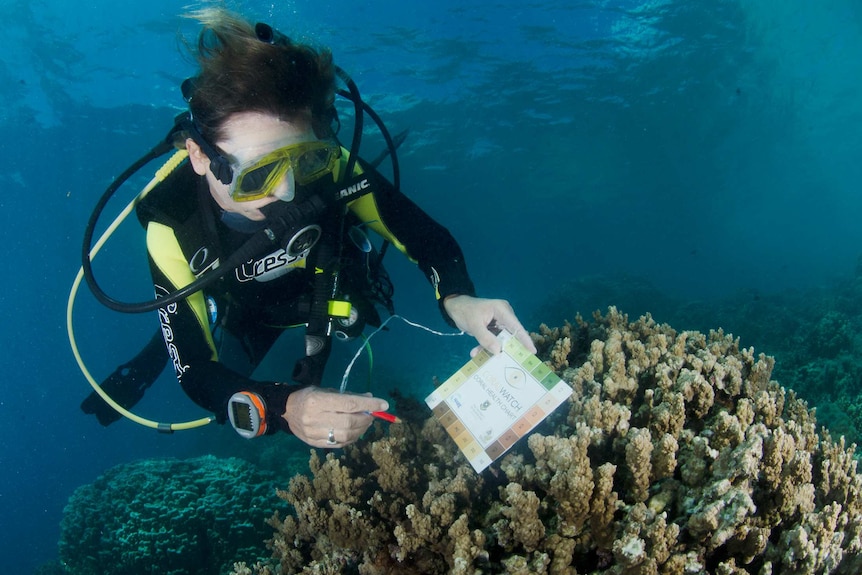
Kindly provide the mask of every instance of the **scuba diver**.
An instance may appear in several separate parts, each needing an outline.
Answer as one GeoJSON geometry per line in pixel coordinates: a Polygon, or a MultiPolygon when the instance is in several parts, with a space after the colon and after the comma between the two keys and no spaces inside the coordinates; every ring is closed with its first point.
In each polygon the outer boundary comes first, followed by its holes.
{"type": "MultiPolygon", "coordinates": [[[[162,331],[135,359],[121,366],[104,382],[107,392],[116,392],[125,408],[134,404],[169,362],[186,394],[220,423],[230,422],[240,435],[248,438],[285,431],[313,446],[340,448],[357,440],[373,422],[372,413],[387,410],[385,399],[320,387],[332,338],[358,337],[366,325],[381,326],[377,305],[393,313],[391,284],[380,261],[390,243],[416,264],[430,282],[445,322],[474,337],[480,346],[495,354],[501,350],[494,331],[507,328],[533,353],[536,348],[506,300],[477,297],[459,245],[450,233],[399,191],[395,158],[391,183],[358,154],[362,112],[371,110],[361,102],[353,84],[332,61],[331,52],[294,42],[263,23],[255,25],[222,8],[209,8],[192,14],[203,26],[195,51],[200,73],[182,84],[189,111],[179,116],[168,139],[188,156],[136,205],[136,214],[144,229],[156,300],[135,310],[107,298],[111,307],[125,312],[157,309],[162,331]],[[283,330],[304,325],[305,351],[284,381],[255,381],[250,377],[283,330]],[[337,142],[335,96],[346,95],[356,106],[354,137],[350,149],[337,142]],[[376,251],[365,233],[369,230],[384,238],[383,249],[376,251]],[[349,92],[336,89],[336,77],[346,81],[349,92]]],[[[100,397],[92,395],[81,406],[106,425],[117,418],[100,397]]],[[[85,277],[99,298],[99,290],[90,271],[85,277]]],[[[88,232],[84,257],[87,269],[90,238],[88,232]]]]}

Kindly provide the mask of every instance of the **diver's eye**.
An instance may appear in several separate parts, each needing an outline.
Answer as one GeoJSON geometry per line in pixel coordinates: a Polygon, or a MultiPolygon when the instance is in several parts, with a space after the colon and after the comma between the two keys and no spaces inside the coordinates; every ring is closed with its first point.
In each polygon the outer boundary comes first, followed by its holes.
{"type": "Polygon", "coordinates": [[[310,150],[304,153],[297,159],[296,166],[297,172],[304,174],[312,174],[328,168],[330,162],[330,158],[332,154],[330,149],[325,148],[310,150]]]}
{"type": "Polygon", "coordinates": [[[242,182],[240,186],[240,191],[246,193],[257,191],[263,187],[267,180],[267,179],[277,166],[277,161],[248,171],[243,174],[242,182]]]}

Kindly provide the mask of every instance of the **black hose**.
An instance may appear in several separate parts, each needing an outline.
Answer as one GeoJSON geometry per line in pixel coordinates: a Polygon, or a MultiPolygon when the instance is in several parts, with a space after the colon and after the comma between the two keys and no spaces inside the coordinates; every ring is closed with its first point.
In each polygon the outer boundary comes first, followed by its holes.
{"type": "MultiPolygon", "coordinates": [[[[267,218],[269,225],[253,236],[216,269],[166,296],[147,301],[135,303],[121,302],[109,297],[97,284],[90,268],[86,267],[84,272],[90,287],[97,299],[112,310],[125,313],[141,313],[155,310],[182,300],[203,289],[244,263],[252,259],[268,247],[279,242],[290,231],[320,217],[327,207],[323,200],[315,195],[300,203],[281,203],[273,205],[281,209],[272,211],[267,218]]],[[[85,261],[89,265],[89,249],[85,261]]]]}

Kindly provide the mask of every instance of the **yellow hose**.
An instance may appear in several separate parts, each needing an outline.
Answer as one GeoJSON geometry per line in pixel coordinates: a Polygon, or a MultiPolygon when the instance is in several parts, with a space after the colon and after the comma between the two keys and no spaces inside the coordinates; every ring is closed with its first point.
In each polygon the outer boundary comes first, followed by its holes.
{"type": "MultiPolygon", "coordinates": [[[[78,272],[73,282],[67,305],[66,320],[69,339],[72,352],[84,376],[97,394],[116,411],[125,417],[141,425],[167,432],[196,428],[207,424],[215,420],[212,416],[182,423],[161,423],[141,417],[129,411],[114,401],[99,385],[89,371],[82,358],[75,338],[73,326],[73,310],[76,297],[84,274],[82,266],[78,272]]],[[[179,150],[173,154],[163,166],[158,170],[153,178],[147,185],[123,210],[105,231],[90,251],[89,255],[91,262],[109,238],[128,216],[142,199],[184,161],[188,155],[186,150],[179,150]]]]}

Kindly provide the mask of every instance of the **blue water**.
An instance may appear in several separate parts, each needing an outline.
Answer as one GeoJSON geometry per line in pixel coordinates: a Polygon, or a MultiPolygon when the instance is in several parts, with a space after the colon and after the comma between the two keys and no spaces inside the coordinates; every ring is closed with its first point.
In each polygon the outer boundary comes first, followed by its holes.
{"type": "MultiPolygon", "coordinates": [[[[241,8],[250,18],[267,21],[296,38],[328,45],[393,131],[412,130],[401,152],[404,190],[459,237],[481,294],[510,299],[521,317],[532,319],[544,297],[560,283],[599,274],[628,274],[682,300],[716,298],[748,289],[766,293],[825,284],[854,270],[861,246],[862,102],[859,93],[862,62],[862,14],[857,0],[563,1],[425,2],[379,1],[265,2],[245,0],[241,8]]],[[[88,389],[71,356],[65,332],[65,301],[80,260],[80,236],[93,205],[109,181],[165,133],[182,104],[178,86],[194,70],[178,38],[194,38],[194,24],[179,17],[182,3],[165,0],[129,3],[2,0],[0,46],[0,211],[5,252],[0,393],[0,552],[7,573],[26,573],[55,556],[63,505],[72,491],[116,463],[156,456],[192,456],[243,440],[214,427],[165,436],[124,421],[104,429],[77,409],[88,389]]],[[[399,324],[375,346],[375,367],[382,380],[410,381],[416,396],[431,390],[431,375],[446,376],[460,364],[471,345],[465,338],[442,340],[399,324]]],[[[83,293],[76,307],[75,324],[87,365],[101,378],[129,357],[157,326],[153,317],[117,316],[83,293]]],[[[106,251],[105,286],[122,299],[145,299],[150,292],[140,229],[129,222],[106,251]]],[[[420,274],[396,256],[387,261],[398,284],[397,306],[402,314],[442,329],[431,294],[420,274]]],[[[137,410],[161,421],[202,416],[168,376],[151,390],[137,410]]]]}

